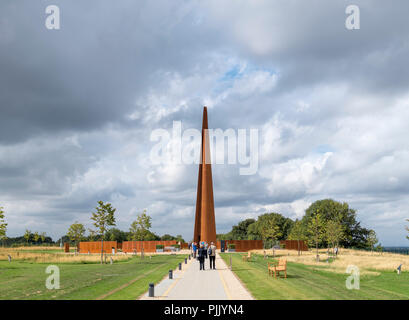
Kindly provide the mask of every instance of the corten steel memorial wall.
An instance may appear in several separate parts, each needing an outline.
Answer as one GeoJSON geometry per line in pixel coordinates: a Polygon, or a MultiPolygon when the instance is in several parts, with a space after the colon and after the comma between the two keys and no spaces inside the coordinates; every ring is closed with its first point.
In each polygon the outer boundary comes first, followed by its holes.
{"type": "Polygon", "coordinates": [[[137,252],[141,252],[143,247],[144,252],[156,252],[156,245],[162,245],[165,247],[177,244],[179,243],[175,240],[172,240],[168,241],[126,241],[122,243],[122,251],[124,252],[131,253],[135,251],[137,252]]]}
{"type": "Polygon", "coordinates": [[[308,251],[308,246],[305,240],[283,240],[281,242],[280,240],[280,245],[284,245],[285,247],[285,249],[292,250],[308,251]]]}
{"type": "MultiPolygon", "coordinates": [[[[82,253],[101,253],[101,241],[95,241],[93,242],[80,242],[79,245],[79,252],[82,253]]],[[[112,248],[114,248],[116,253],[117,252],[118,246],[117,241],[104,241],[103,244],[103,249],[106,254],[112,253],[112,248]]]]}
{"type": "MultiPolygon", "coordinates": [[[[261,240],[225,240],[225,249],[229,248],[228,247],[228,244],[234,244],[235,246],[235,251],[238,252],[246,252],[252,250],[263,249],[263,241],[261,240]]],[[[221,241],[217,241],[216,246],[219,249],[221,249],[221,241]]]]}

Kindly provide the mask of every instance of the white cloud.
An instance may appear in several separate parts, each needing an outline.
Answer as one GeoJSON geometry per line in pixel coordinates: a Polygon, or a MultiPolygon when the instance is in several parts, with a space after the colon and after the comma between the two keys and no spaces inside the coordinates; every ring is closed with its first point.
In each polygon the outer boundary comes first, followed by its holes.
{"type": "Polygon", "coordinates": [[[407,215],[409,175],[409,91],[409,46],[406,38],[409,28],[406,12],[409,4],[402,0],[396,7],[386,3],[374,6],[365,1],[357,0],[365,17],[365,27],[358,33],[350,33],[344,29],[345,4],[318,0],[306,2],[292,1],[200,1],[152,2],[144,5],[131,1],[121,6],[99,0],[88,4],[93,10],[78,10],[82,3],[65,5],[66,22],[60,37],[51,43],[48,35],[39,31],[37,18],[30,14],[42,4],[26,0],[25,10],[16,11],[13,5],[2,3],[0,13],[0,47],[7,45],[7,50],[0,50],[0,63],[2,67],[0,93],[0,198],[6,209],[10,235],[20,235],[25,227],[49,229],[54,237],[60,237],[74,220],[89,223],[89,217],[98,200],[111,201],[118,209],[118,226],[126,230],[136,214],[146,208],[153,218],[154,232],[181,234],[187,239],[192,235],[198,167],[194,165],[152,164],[149,155],[151,147],[150,134],[156,128],[170,129],[174,120],[182,121],[183,129],[192,128],[200,129],[202,106],[209,106],[209,126],[215,128],[259,128],[261,135],[259,170],[255,176],[240,177],[236,166],[213,166],[217,231],[227,231],[240,220],[269,211],[278,211],[292,218],[300,218],[309,204],[318,199],[329,197],[350,203],[366,227],[375,228],[383,244],[403,244],[405,240],[402,222],[407,215]],[[379,28],[379,21],[386,16],[394,16],[393,20],[379,28]]]}

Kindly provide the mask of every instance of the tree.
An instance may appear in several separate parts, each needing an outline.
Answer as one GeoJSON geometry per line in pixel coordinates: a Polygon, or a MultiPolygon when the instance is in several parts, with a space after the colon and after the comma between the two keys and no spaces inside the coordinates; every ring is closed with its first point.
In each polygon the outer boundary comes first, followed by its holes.
{"type": "Polygon", "coordinates": [[[146,210],[145,210],[140,214],[138,215],[136,220],[132,223],[130,229],[129,228],[131,240],[138,241],[142,241],[146,240],[149,236],[149,230],[151,227],[151,218],[150,216],[146,214],[146,210]]]}
{"type": "MultiPolygon", "coordinates": [[[[407,226],[405,228],[409,233],[409,227],[407,226]]],[[[408,235],[406,237],[409,241],[409,235],[408,235]]],[[[409,219],[406,220],[409,222],[409,219]]]]}
{"type": "MultiPolygon", "coordinates": [[[[250,240],[262,240],[261,234],[259,232],[258,227],[258,223],[256,222],[249,225],[247,231],[247,239],[250,240]]],[[[233,237],[230,239],[233,240],[233,237]]]]}
{"type": "Polygon", "coordinates": [[[3,244],[4,244],[4,240],[8,237],[6,237],[7,225],[9,224],[5,223],[3,207],[0,207],[0,239],[3,240],[3,244]]]}
{"type": "Polygon", "coordinates": [[[319,209],[318,208],[315,214],[311,219],[308,225],[308,232],[312,241],[315,243],[316,247],[316,256],[318,262],[319,260],[318,247],[319,245],[322,241],[324,234],[324,221],[319,209]]]}
{"type": "Polygon", "coordinates": [[[46,234],[47,233],[43,232],[41,233],[40,234],[40,238],[43,244],[45,242],[46,238],[46,234]]]}
{"type": "Polygon", "coordinates": [[[107,230],[109,226],[115,226],[115,219],[114,214],[116,210],[110,203],[106,203],[105,205],[103,201],[98,201],[98,205],[96,208],[96,212],[92,214],[91,220],[95,221],[93,224],[96,228],[95,233],[101,235],[101,265],[103,262],[103,254],[104,252],[103,247],[104,235],[107,230]]]}
{"type": "Polygon", "coordinates": [[[224,240],[234,240],[232,235],[231,232],[227,232],[229,233],[221,234],[216,234],[216,239],[217,241],[224,240]]]}
{"type": "Polygon", "coordinates": [[[330,220],[329,222],[328,220],[325,229],[325,238],[328,244],[331,244],[332,249],[334,250],[335,246],[338,246],[339,242],[343,239],[344,235],[344,230],[342,224],[337,220],[330,220]]]}
{"type": "Polygon", "coordinates": [[[232,232],[231,230],[232,237],[233,239],[238,240],[247,240],[248,238],[248,227],[252,224],[256,222],[256,220],[254,219],[247,219],[245,220],[240,222],[236,225],[232,227],[232,232]]]}
{"type": "Polygon", "coordinates": [[[112,228],[108,230],[105,235],[104,240],[109,241],[115,241],[122,242],[128,240],[129,236],[129,232],[125,232],[117,228],[112,228]]]}
{"type": "Polygon", "coordinates": [[[165,241],[169,241],[174,240],[174,237],[172,235],[168,234],[164,234],[160,239],[160,240],[165,241]]]}
{"type": "Polygon", "coordinates": [[[297,219],[294,224],[289,234],[288,239],[291,240],[297,240],[298,246],[298,254],[299,256],[301,252],[300,247],[300,241],[305,240],[307,239],[306,230],[303,223],[299,220],[297,219]]]}
{"type": "MultiPolygon", "coordinates": [[[[346,247],[367,248],[367,237],[369,233],[368,229],[361,227],[360,222],[357,221],[356,210],[350,208],[347,202],[342,203],[331,199],[324,199],[313,202],[307,209],[302,221],[307,226],[317,210],[320,210],[325,226],[327,222],[333,220],[338,220],[344,228],[344,236],[339,245],[346,247]]],[[[327,245],[325,238],[322,245],[327,245]]]]}
{"type": "Polygon", "coordinates": [[[371,230],[370,229],[369,234],[367,239],[368,245],[371,249],[372,253],[375,245],[378,241],[376,234],[377,233],[373,230],[371,230]]]}
{"type": "Polygon", "coordinates": [[[37,244],[40,238],[40,236],[38,232],[36,231],[33,236],[33,239],[36,244],[37,244]]]}
{"type": "Polygon", "coordinates": [[[27,246],[30,239],[31,235],[31,231],[27,229],[26,228],[25,232],[24,236],[23,236],[27,243],[27,246]]]}
{"type": "Polygon", "coordinates": [[[271,213],[273,214],[266,214],[259,216],[259,217],[257,221],[258,226],[258,230],[264,242],[265,241],[271,239],[273,243],[283,235],[283,233],[280,227],[279,222],[279,214],[271,213]]]}
{"type": "Polygon", "coordinates": [[[87,239],[90,241],[96,241],[98,237],[97,231],[93,230],[89,228],[88,229],[89,235],[87,239]]]}
{"type": "Polygon", "coordinates": [[[85,229],[84,225],[76,221],[76,222],[69,227],[67,234],[70,240],[74,242],[76,246],[78,246],[78,242],[82,240],[84,237],[85,233],[85,229]]]}

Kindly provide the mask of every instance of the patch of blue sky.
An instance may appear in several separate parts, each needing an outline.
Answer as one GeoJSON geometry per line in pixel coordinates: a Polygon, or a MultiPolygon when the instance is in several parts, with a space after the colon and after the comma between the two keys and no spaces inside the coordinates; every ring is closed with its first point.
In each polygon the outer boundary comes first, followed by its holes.
{"type": "Polygon", "coordinates": [[[234,80],[242,77],[244,73],[245,69],[243,70],[241,66],[237,64],[236,64],[222,76],[219,80],[220,81],[234,81],[234,80]]]}
{"type": "Polygon", "coordinates": [[[328,152],[333,152],[336,150],[333,147],[327,144],[325,144],[317,146],[314,150],[316,153],[324,154],[328,152]]]}
{"type": "Polygon", "coordinates": [[[222,75],[218,80],[221,82],[232,82],[243,77],[244,75],[260,71],[267,72],[271,75],[276,74],[275,70],[274,70],[267,68],[262,68],[252,65],[248,64],[244,65],[236,64],[235,65],[222,75]]]}
{"type": "Polygon", "coordinates": [[[247,64],[235,64],[218,79],[216,87],[212,92],[217,94],[226,90],[233,87],[235,81],[240,79],[249,74],[260,71],[267,72],[271,75],[276,73],[274,70],[266,68],[262,68],[247,64]]]}

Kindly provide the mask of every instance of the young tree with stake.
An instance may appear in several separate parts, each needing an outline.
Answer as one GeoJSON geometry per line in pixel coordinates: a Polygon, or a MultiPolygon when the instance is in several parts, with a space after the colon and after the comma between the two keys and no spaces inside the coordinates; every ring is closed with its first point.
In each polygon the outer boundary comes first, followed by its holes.
{"type": "MultiPolygon", "coordinates": [[[[136,220],[132,222],[131,226],[129,230],[130,232],[130,236],[131,240],[136,241],[144,241],[151,227],[151,218],[150,216],[146,214],[146,208],[142,213],[138,215],[136,220]]],[[[143,257],[143,246],[142,248],[141,257],[143,257]]]]}
{"type": "Polygon", "coordinates": [[[271,239],[273,244],[273,256],[275,256],[274,244],[276,240],[282,236],[282,231],[279,226],[278,224],[278,220],[276,215],[266,215],[258,222],[259,224],[259,231],[264,241],[271,239]]]}
{"type": "Polygon", "coordinates": [[[85,229],[84,225],[76,221],[75,223],[70,226],[68,230],[67,235],[70,239],[70,240],[74,242],[76,247],[78,247],[78,243],[84,238],[85,230],[85,229]]]}
{"type": "Polygon", "coordinates": [[[36,231],[33,236],[33,239],[36,244],[37,244],[38,240],[39,242],[40,237],[39,233],[36,231]]]}
{"type": "Polygon", "coordinates": [[[325,229],[324,228],[324,222],[319,210],[317,210],[315,214],[309,223],[308,228],[308,232],[313,242],[315,243],[316,247],[316,255],[317,263],[319,260],[318,247],[319,245],[322,241],[324,234],[325,229]]]}
{"type": "Polygon", "coordinates": [[[24,239],[26,240],[27,244],[28,245],[31,235],[31,231],[28,229],[25,230],[24,239]]]}
{"type": "Polygon", "coordinates": [[[298,255],[302,254],[301,253],[300,246],[300,241],[305,240],[306,240],[307,236],[306,235],[306,231],[302,221],[298,220],[296,220],[290,232],[288,239],[291,240],[297,240],[298,248],[298,255]]]}
{"type": "Polygon", "coordinates": [[[334,254],[334,250],[335,246],[338,246],[339,242],[343,239],[344,235],[344,229],[340,221],[336,220],[329,220],[326,225],[325,232],[325,238],[328,244],[331,244],[333,252],[334,254]]]}
{"type": "Polygon", "coordinates": [[[373,230],[370,230],[368,235],[367,240],[368,245],[371,249],[372,254],[375,245],[378,241],[376,234],[377,233],[373,230]]]}
{"type": "Polygon", "coordinates": [[[103,264],[103,254],[104,252],[103,247],[104,235],[107,230],[109,226],[115,226],[115,219],[114,214],[116,210],[110,203],[106,203],[105,205],[103,201],[98,201],[98,205],[96,208],[96,213],[92,213],[92,217],[90,219],[94,221],[93,225],[98,229],[95,232],[101,235],[101,264],[103,264]]]}
{"type": "Polygon", "coordinates": [[[137,219],[136,220],[132,222],[130,229],[129,228],[131,240],[136,241],[141,241],[145,240],[145,238],[148,232],[151,227],[151,218],[150,216],[146,214],[146,210],[144,210],[141,214],[137,215],[137,219]]]}

